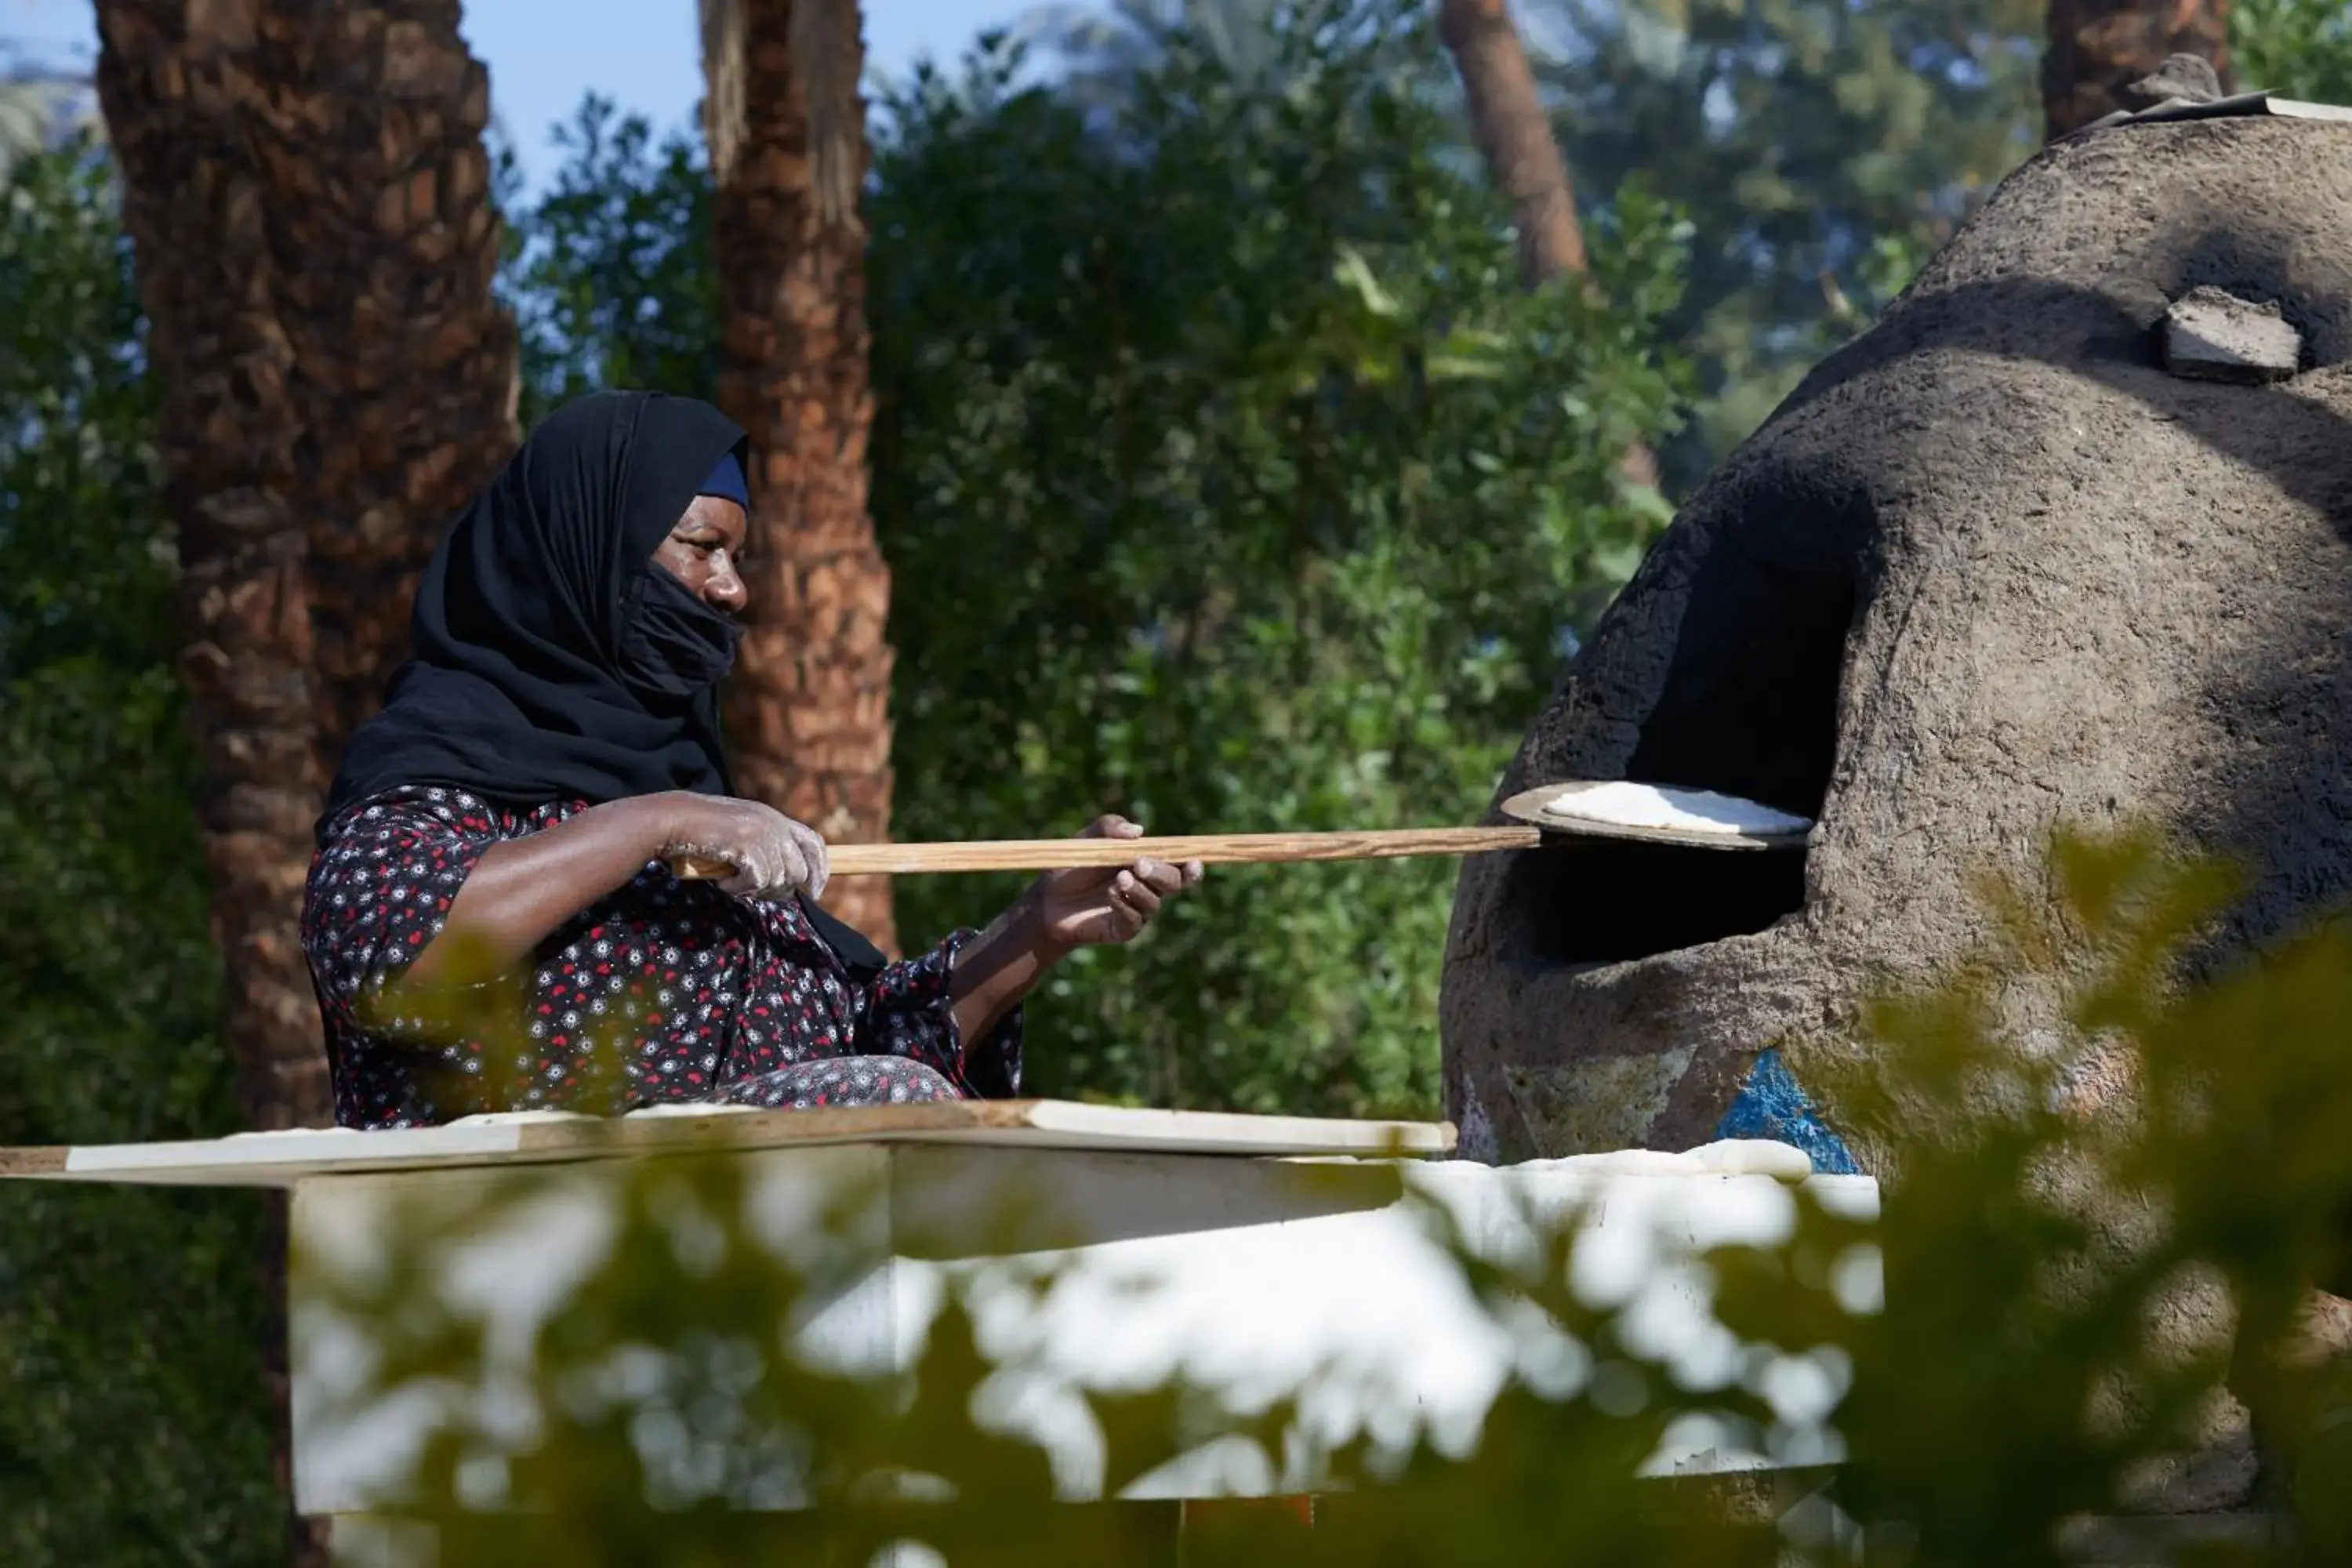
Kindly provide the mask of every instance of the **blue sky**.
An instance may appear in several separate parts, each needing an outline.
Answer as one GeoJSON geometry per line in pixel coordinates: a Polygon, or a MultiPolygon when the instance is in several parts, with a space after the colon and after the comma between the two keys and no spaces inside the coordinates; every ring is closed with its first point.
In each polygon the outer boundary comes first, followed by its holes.
{"type": "MultiPolygon", "coordinates": [[[[666,126],[686,123],[700,95],[696,0],[467,0],[462,28],[471,48],[490,70],[494,110],[513,138],[530,179],[541,178],[551,166],[547,128],[569,118],[585,90],[594,89],[666,126]]],[[[869,69],[902,75],[926,52],[950,63],[980,31],[1012,24],[1033,7],[1026,0],[866,0],[869,69]]],[[[0,0],[0,44],[11,44],[31,59],[87,68],[96,52],[94,12],[89,0],[0,0]]]]}

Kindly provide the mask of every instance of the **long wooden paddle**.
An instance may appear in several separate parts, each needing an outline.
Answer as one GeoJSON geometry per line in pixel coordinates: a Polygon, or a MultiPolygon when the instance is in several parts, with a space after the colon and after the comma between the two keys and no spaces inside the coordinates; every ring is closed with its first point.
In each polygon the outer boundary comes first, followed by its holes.
{"type": "MultiPolygon", "coordinates": [[[[1035,871],[1070,868],[1126,866],[1144,858],[1171,863],[1239,864],[1344,860],[1476,853],[1536,847],[1544,835],[1538,826],[1512,825],[1474,827],[1146,837],[1132,838],[1069,838],[908,844],[835,844],[826,849],[830,874],[835,877],[952,872],[1035,871]]],[[[677,876],[692,879],[725,878],[733,868],[724,862],[682,858],[671,863],[677,876]]]]}
{"type": "MultiPolygon", "coordinates": [[[[1664,792],[1717,818],[1706,829],[1611,821],[1604,816],[1579,816],[1569,802],[1579,793],[1612,786],[1587,783],[1525,790],[1502,804],[1501,812],[1517,822],[1497,826],[1369,830],[990,841],[920,844],[843,844],[828,847],[829,869],[834,876],[924,874],[937,872],[1038,871],[1067,868],[1125,866],[1146,858],[1169,863],[1260,864],[1460,855],[1537,848],[1557,836],[1613,837],[1717,849],[1784,849],[1801,846],[1811,823],[1782,816],[1767,827],[1740,824],[1736,814],[1754,805],[1703,791],[1671,790],[1664,792]]],[[[676,874],[686,879],[724,879],[733,869],[724,862],[684,857],[671,862],[676,874]]]]}

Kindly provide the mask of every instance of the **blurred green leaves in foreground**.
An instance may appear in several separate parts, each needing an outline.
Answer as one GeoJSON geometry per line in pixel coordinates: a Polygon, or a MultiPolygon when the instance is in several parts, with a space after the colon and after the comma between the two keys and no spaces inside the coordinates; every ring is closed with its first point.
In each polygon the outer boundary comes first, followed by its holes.
{"type": "MultiPolygon", "coordinates": [[[[2231,898],[2231,878],[2136,840],[2063,839],[2040,881],[1991,887],[1982,950],[1939,989],[1875,1007],[1864,1051],[1815,1051],[1812,1070],[1884,1171],[1885,1221],[1866,1225],[1804,1197],[1780,1245],[1715,1250],[1697,1263],[1739,1351],[1702,1378],[1575,1287],[1575,1216],[1549,1215],[1534,1247],[1470,1247],[1432,1204],[1425,1223],[1485,1311],[1524,1349],[1476,1443],[1351,1444],[1329,1454],[1319,1519],[1309,1531],[1276,1510],[1237,1515],[1227,1541],[1191,1540],[1187,1563],[1791,1564],[1850,1561],[1857,1526],[1872,1564],[2011,1566],[2066,1561],[2082,1520],[2169,1506],[2259,1434],[2261,1500],[2285,1530],[2202,1547],[2179,1562],[2338,1563],[2352,1560],[2352,1398],[2309,1290],[2343,1282],[2352,1180],[2352,930],[2335,922],[2191,985],[2179,979],[2231,898]],[[1837,1465],[1834,1514],[1819,1500],[1774,1523],[1751,1486],[1635,1477],[1676,1426],[1701,1417],[1788,1466],[1837,1465]]],[[[912,1372],[811,1349],[811,1306],[835,1299],[883,1249],[869,1195],[845,1183],[791,1235],[750,1221],[741,1167],[722,1158],[681,1157],[622,1164],[604,1258],[523,1342],[483,1326],[498,1256],[450,1263],[550,1194],[549,1177],[516,1179],[495,1203],[427,1201],[386,1212],[389,1263],[307,1274],[379,1347],[356,1404],[404,1389],[495,1388],[494,1420],[451,1425],[416,1467],[421,1509],[444,1527],[442,1563],[866,1563],[891,1541],[918,1541],[949,1563],[1170,1563],[1131,1508],[1054,1506],[1052,1466],[1005,1415],[1025,1367],[985,1354],[972,1289],[943,1289],[912,1372]],[[728,1500],[814,1500],[820,1513],[754,1523],[728,1500]],[[537,1517],[500,1520],[466,1506],[500,1492],[537,1517]]],[[[1212,1438],[1258,1447],[1275,1474],[1298,1455],[1297,1394],[1242,1411],[1184,1384],[1093,1397],[1108,1490],[1212,1438]]],[[[989,1272],[993,1290],[1050,1291],[1055,1265],[989,1272]]]]}

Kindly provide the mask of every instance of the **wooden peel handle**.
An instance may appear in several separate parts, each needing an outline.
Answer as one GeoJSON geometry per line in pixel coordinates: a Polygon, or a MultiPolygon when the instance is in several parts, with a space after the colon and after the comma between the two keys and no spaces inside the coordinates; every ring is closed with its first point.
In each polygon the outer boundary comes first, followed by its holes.
{"type": "MultiPolygon", "coordinates": [[[[1472,827],[1150,837],[1126,839],[1069,838],[926,844],[837,844],[828,848],[829,871],[835,876],[919,874],[936,872],[1036,871],[1067,868],[1126,866],[1139,858],[1217,864],[1257,864],[1457,855],[1536,847],[1541,832],[1529,825],[1472,827]]],[[[725,878],[731,868],[724,863],[683,857],[672,863],[677,875],[690,879],[725,878]]]]}

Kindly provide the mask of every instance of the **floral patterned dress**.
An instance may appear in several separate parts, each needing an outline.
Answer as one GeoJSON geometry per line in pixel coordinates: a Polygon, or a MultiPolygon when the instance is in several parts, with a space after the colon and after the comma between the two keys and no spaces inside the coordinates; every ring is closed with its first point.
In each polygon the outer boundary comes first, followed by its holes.
{"type": "Polygon", "coordinates": [[[960,930],[924,955],[892,963],[868,980],[851,973],[815,930],[798,901],[746,902],[705,883],[681,882],[656,862],[544,940],[528,975],[467,997],[464,1029],[404,1014],[392,985],[443,926],[457,889],[490,846],[544,829],[585,808],[584,801],[505,811],[457,789],[409,786],[358,802],[328,824],[309,879],[301,937],[324,1017],[338,1122],[363,1130],[432,1125],[479,1111],[559,1109],[607,1114],[660,1102],[724,1102],[781,1109],[1013,1096],[1020,1089],[1022,1020],[1017,1008],[974,1047],[961,1041],[950,1013],[950,963],[973,932],[960,930]]]}

